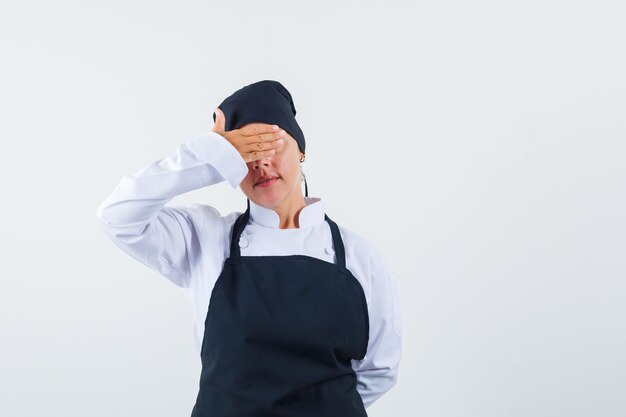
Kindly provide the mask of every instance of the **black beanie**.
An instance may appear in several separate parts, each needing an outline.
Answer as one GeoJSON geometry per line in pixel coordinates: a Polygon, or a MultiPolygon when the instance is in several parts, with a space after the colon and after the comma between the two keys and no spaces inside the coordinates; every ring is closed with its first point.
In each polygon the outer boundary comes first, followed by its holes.
{"type": "MultiPolygon", "coordinates": [[[[297,142],[301,152],[305,154],[305,142],[304,135],[295,118],[296,110],[291,94],[280,82],[272,80],[263,80],[246,86],[236,91],[228,97],[218,106],[223,112],[225,116],[225,131],[236,129],[249,123],[262,123],[275,124],[290,134],[297,142]]],[[[213,118],[215,123],[216,115],[214,111],[213,118]]]]}

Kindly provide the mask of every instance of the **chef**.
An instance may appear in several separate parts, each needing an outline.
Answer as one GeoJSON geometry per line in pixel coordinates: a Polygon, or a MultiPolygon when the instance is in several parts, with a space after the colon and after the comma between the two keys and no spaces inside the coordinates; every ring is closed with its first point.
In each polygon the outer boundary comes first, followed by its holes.
{"type": "Polygon", "coordinates": [[[308,196],[308,186],[301,168],[305,155],[305,138],[295,119],[296,111],[292,96],[280,82],[264,80],[243,87],[224,100],[213,114],[213,130],[180,143],[175,154],[153,162],[131,176],[123,176],[113,191],[98,207],[97,216],[108,237],[122,250],[160,274],[182,289],[193,306],[193,340],[202,364],[197,397],[191,417],[322,416],[352,417],[367,416],[366,409],[397,382],[401,353],[402,327],[396,278],[381,252],[364,238],[332,220],[324,210],[322,198],[308,196]],[[247,198],[247,210],[223,215],[211,205],[197,203],[190,206],[165,205],[175,196],[226,180],[234,190],[239,186],[247,198]]]}

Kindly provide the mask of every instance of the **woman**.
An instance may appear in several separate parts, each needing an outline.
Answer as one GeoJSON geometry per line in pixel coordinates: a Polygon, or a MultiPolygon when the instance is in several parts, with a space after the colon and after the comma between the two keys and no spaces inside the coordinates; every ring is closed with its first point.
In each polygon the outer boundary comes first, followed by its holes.
{"type": "Polygon", "coordinates": [[[191,416],[316,416],[367,417],[366,409],[396,383],[401,351],[401,322],[396,279],[381,253],[362,237],[337,224],[325,214],[320,197],[309,197],[307,183],[303,197],[301,164],[305,156],[305,138],[295,120],[296,111],[291,95],[279,81],[265,80],[247,86],[233,93],[215,110],[213,130],[180,144],[175,155],[154,162],[130,177],[124,177],[98,208],[97,214],[106,233],[121,248],[183,289],[193,305],[194,316],[194,343],[202,362],[199,391],[191,416]],[[248,199],[246,211],[222,215],[211,205],[165,206],[174,196],[224,181],[241,189],[248,199]]]}

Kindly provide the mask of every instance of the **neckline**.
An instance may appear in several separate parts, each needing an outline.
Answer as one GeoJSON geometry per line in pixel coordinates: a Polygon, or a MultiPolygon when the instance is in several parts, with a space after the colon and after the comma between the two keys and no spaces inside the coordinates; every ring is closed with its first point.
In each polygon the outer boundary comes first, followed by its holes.
{"type": "MultiPolygon", "coordinates": [[[[230,246],[230,253],[229,257],[231,263],[238,264],[242,258],[239,245],[238,243],[242,232],[247,224],[250,217],[250,207],[248,203],[248,208],[240,215],[236,219],[232,230],[230,246]]],[[[331,230],[332,240],[336,258],[336,265],[344,269],[346,268],[345,259],[345,250],[342,237],[337,224],[324,212],[324,219],[328,224],[331,230]]],[[[298,230],[301,228],[293,229],[294,230],[298,230]]],[[[290,230],[288,229],[280,229],[283,230],[290,230]]]]}
{"type": "MultiPolygon", "coordinates": [[[[324,221],[324,210],[322,198],[305,196],[305,205],[300,211],[298,218],[299,227],[294,229],[302,229],[316,226],[324,221]]],[[[276,211],[263,207],[248,199],[248,207],[250,211],[249,216],[251,222],[258,224],[262,226],[282,231],[292,229],[280,229],[280,219],[276,211]]]]}

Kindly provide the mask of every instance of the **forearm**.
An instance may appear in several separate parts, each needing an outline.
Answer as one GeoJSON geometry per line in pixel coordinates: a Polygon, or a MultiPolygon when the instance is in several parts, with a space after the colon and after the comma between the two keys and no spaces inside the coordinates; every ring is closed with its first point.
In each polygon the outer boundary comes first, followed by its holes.
{"type": "Polygon", "coordinates": [[[227,180],[233,188],[237,187],[247,172],[247,166],[235,148],[224,138],[213,131],[203,135],[195,137],[179,145],[174,155],[155,161],[131,176],[123,176],[113,191],[100,205],[97,210],[98,218],[106,224],[141,228],[163,208],[169,200],[180,194],[227,180]]]}

